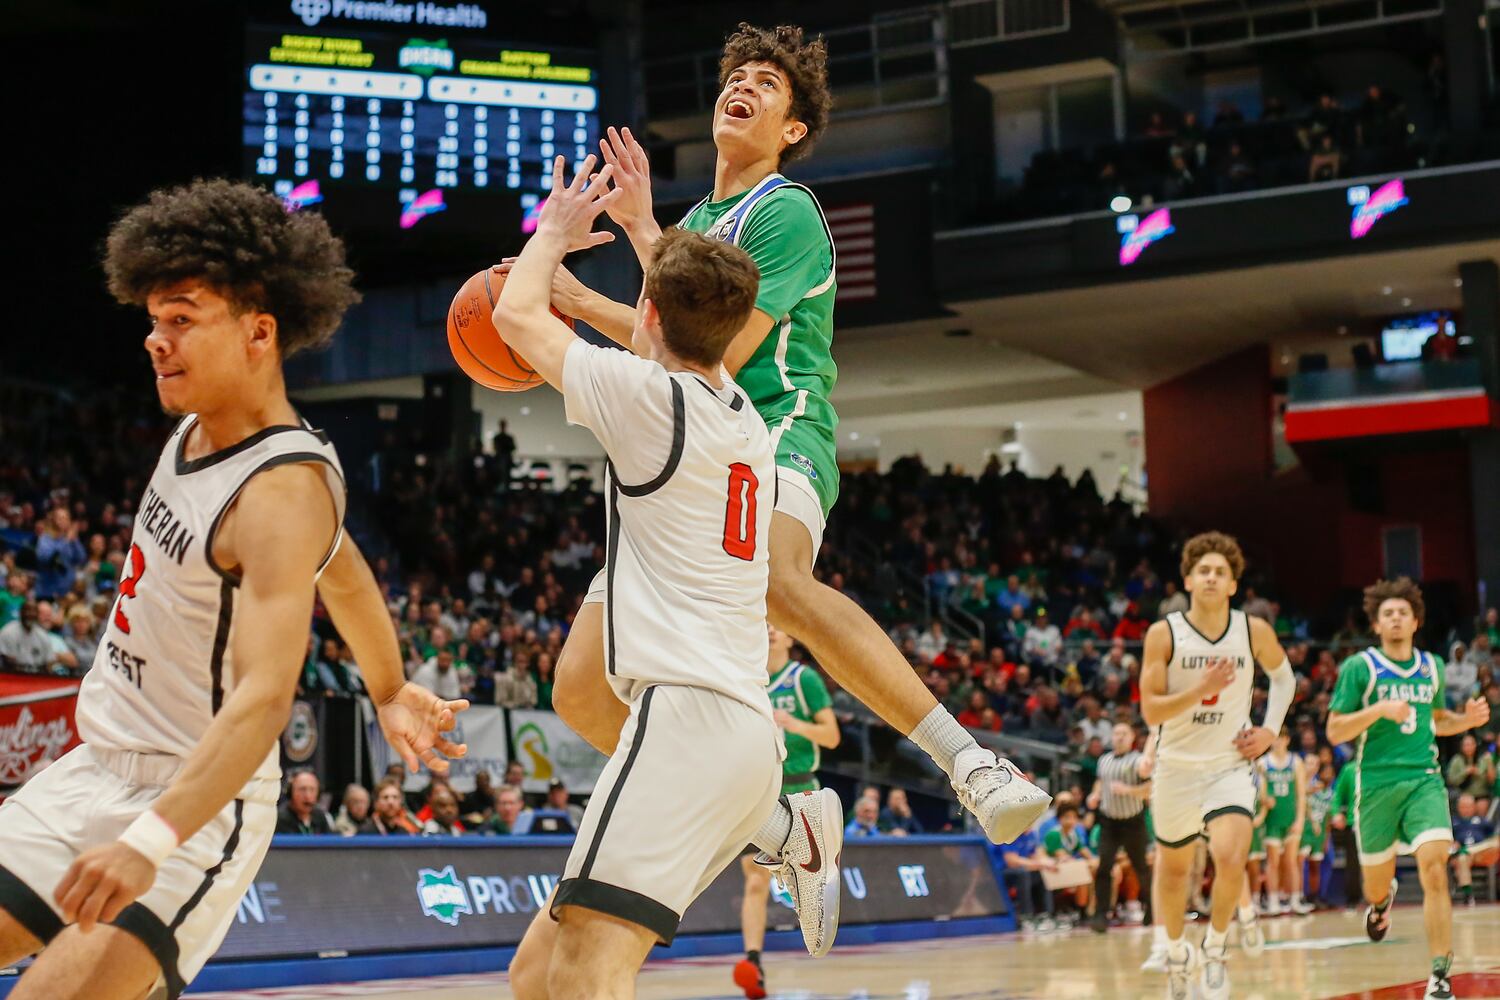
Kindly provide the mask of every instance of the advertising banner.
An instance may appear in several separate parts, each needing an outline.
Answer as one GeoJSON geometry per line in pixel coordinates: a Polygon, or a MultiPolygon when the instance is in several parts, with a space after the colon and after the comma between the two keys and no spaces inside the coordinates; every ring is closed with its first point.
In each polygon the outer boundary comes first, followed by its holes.
{"type": "MultiPolygon", "coordinates": [[[[279,837],[239,908],[218,960],[515,945],[558,881],[570,847],[568,840],[485,838],[292,841],[279,837]]],[[[844,925],[989,916],[1006,912],[982,839],[967,837],[923,837],[852,841],[844,846],[841,921],[844,925]]],[[[737,931],[744,877],[732,864],[691,907],[680,926],[682,934],[737,931]]],[[[774,929],[793,929],[797,922],[785,890],[773,885],[769,924],[774,929]]]]}
{"type": "Polygon", "coordinates": [[[21,674],[0,674],[0,796],[9,795],[31,775],[80,743],[74,720],[74,713],[80,683],[77,679],[21,674]]]}
{"type": "Polygon", "coordinates": [[[572,794],[590,794],[607,760],[574,732],[553,712],[530,710],[511,710],[510,715],[511,737],[517,758],[527,770],[523,787],[525,791],[544,792],[553,778],[560,778],[572,794]]]}
{"type": "MultiPolygon", "coordinates": [[[[466,743],[468,750],[465,757],[450,761],[450,784],[461,795],[475,789],[475,775],[481,770],[488,771],[495,786],[500,784],[509,761],[506,723],[504,710],[494,705],[475,705],[457,715],[457,726],[451,737],[455,742],[466,743]]],[[[374,775],[378,779],[391,763],[402,763],[399,757],[386,741],[379,727],[372,705],[367,702],[366,724],[374,775]]],[[[419,791],[427,787],[430,775],[424,765],[418,771],[407,775],[405,786],[406,791],[419,791]]]]}

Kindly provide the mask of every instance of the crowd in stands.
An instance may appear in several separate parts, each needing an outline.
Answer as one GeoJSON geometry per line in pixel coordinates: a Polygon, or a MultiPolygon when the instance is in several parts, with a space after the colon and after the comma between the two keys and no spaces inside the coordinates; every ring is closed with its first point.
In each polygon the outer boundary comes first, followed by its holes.
{"type": "MultiPolygon", "coordinates": [[[[1221,101],[1209,119],[1195,111],[1158,110],[1150,112],[1142,128],[1125,142],[1105,144],[1094,149],[1049,150],[1037,153],[1012,204],[1015,210],[1034,215],[1103,210],[1119,194],[1139,205],[1328,180],[1410,168],[1437,155],[1426,137],[1417,135],[1404,97],[1372,82],[1357,98],[1324,92],[1304,107],[1292,109],[1279,97],[1266,98],[1258,120],[1251,122],[1233,102],[1221,101]]],[[[1438,55],[1428,75],[1439,89],[1446,75],[1438,55]]],[[[1444,97],[1430,89],[1423,99],[1442,109],[1444,97]]]]}
{"type": "MultiPolygon", "coordinates": [[[[1183,538],[1117,495],[1105,500],[1091,476],[1034,478],[993,461],[976,476],[927,470],[918,459],[902,459],[886,473],[849,474],[819,559],[818,574],[880,620],[938,699],[973,730],[1052,743],[1065,748],[1067,764],[1053,782],[1058,801],[1030,844],[1012,845],[1010,865],[1020,871],[1050,865],[1047,837],[1060,828],[1065,846],[1097,826],[1088,795],[1115,722],[1135,727],[1140,748],[1148,736],[1139,714],[1140,643],[1151,621],[1189,604],[1178,586],[1177,554],[1183,538]]],[[[361,539],[386,593],[408,677],[442,694],[510,708],[550,708],[554,668],[572,619],[600,562],[603,519],[599,496],[585,480],[558,491],[513,484],[506,460],[444,461],[390,439],[379,452],[384,488],[354,501],[381,530],[361,539]]],[[[125,393],[67,400],[39,392],[17,407],[0,398],[0,655],[7,670],[78,675],[88,669],[126,566],[135,504],[170,425],[125,393]]],[[[279,829],[289,833],[508,834],[575,830],[580,807],[559,784],[543,795],[523,793],[519,772],[460,795],[441,779],[407,794],[404,773],[391,773],[372,788],[350,786],[330,815],[316,773],[290,778],[279,829]]],[[[1335,770],[1347,764],[1351,748],[1328,746],[1324,732],[1338,664],[1371,640],[1353,612],[1325,641],[1311,638],[1312,627],[1265,596],[1274,585],[1253,576],[1240,582],[1239,605],[1275,625],[1298,679],[1290,720],[1294,750],[1335,770]]],[[[1464,837],[1482,841],[1500,801],[1495,725],[1443,743],[1444,770],[1464,837]]],[[[1500,614],[1490,608],[1470,634],[1450,637],[1446,685],[1451,708],[1484,696],[1500,721],[1500,614]]],[[[320,610],[312,624],[300,686],[303,697],[357,698],[364,685],[348,647],[320,610]]],[[[915,834],[962,824],[952,815],[924,824],[902,788],[869,788],[849,805],[847,836],[915,834]]],[[[831,678],[834,712],[847,724],[860,708],[831,678]]],[[[1256,691],[1254,713],[1263,711],[1264,686],[1256,691]]]]}

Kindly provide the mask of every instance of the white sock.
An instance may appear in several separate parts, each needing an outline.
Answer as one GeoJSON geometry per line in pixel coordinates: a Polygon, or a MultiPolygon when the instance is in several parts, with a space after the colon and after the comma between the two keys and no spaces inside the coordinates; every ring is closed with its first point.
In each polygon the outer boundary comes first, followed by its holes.
{"type": "Polygon", "coordinates": [[[911,731],[909,738],[918,746],[952,779],[968,778],[954,774],[955,759],[960,752],[976,746],[976,740],[968,731],[958,724],[956,720],[940,703],[911,731]]]}
{"type": "Polygon", "coordinates": [[[779,858],[790,836],[792,824],[792,816],[788,805],[784,797],[778,799],[772,811],[751,840],[754,845],[770,855],[779,858]]]}
{"type": "Polygon", "coordinates": [[[1167,945],[1169,956],[1184,956],[1190,952],[1190,947],[1183,937],[1180,936],[1176,938],[1168,938],[1167,945]]]}
{"type": "Polygon", "coordinates": [[[1247,923],[1254,919],[1257,915],[1257,911],[1254,904],[1239,907],[1238,914],[1240,920],[1247,923]]]}
{"type": "Polygon", "coordinates": [[[1221,950],[1226,946],[1227,936],[1227,928],[1221,932],[1210,924],[1205,935],[1203,947],[1205,951],[1216,951],[1221,950]]]}
{"type": "Polygon", "coordinates": [[[1165,926],[1161,924],[1156,924],[1153,928],[1153,948],[1159,947],[1164,948],[1168,945],[1168,938],[1165,926]]]}

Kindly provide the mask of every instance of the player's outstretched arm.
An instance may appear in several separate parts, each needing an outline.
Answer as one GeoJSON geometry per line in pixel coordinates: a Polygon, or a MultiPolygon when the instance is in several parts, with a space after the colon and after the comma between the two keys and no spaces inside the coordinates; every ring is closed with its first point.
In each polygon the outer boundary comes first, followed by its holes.
{"type": "Polygon", "coordinates": [[[643,271],[650,267],[654,254],[654,246],[662,231],[653,214],[649,162],[646,152],[627,127],[617,130],[610,126],[605,137],[600,140],[600,149],[605,163],[613,167],[613,185],[623,196],[609,207],[610,218],[624,230],[636,253],[643,271]]]}
{"type": "Polygon", "coordinates": [[[1235,668],[1228,660],[1217,659],[1203,669],[1199,683],[1182,691],[1169,694],[1167,670],[1171,649],[1170,626],[1159,620],[1148,629],[1144,645],[1141,680],[1142,715],[1148,725],[1155,726],[1163,723],[1222,691],[1233,681],[1235,668]]]}
{"type": "Polygon", "coordinates": [[[554,158],[551,192],[539,217],[537,230],[511,269],[492,315],[497,329],[503,330],[508,343],[526,358],[538,374],[561,392],[564,358],[576,335],[550,312],[552,279],[569,247],[588,234],[594,220],[619,194],[607,187],[612,168],[607,165],[590,181],[595,156],[587,156],[571,184],[563,185],[564,157],[554,158]]]}
{"type": "MultiPolygon", "coordinates": [[[[551,290],[553,306],[565,315],[581,320],[626,349],[631,349],[635,318],[635,306],[616,301],[586,286],[564,264],[559,264],[553,274],[551,290]]],[[[508,277],[518,257],[502,258],[498,272],[508,277]]]]}
{"type": "Polygon", "coordinates": [[[455,726],[454,715],[470,706],[467,700],[445,701],[427,689],[405,680],[397,635],[375,577],[353,539],[345,535],[318,583],[318,591],[338,631],[348,643],[374,704],[385,736],[411,771],[416,771],[419,759],[431,771],[441,774],[449,771],[447,757],[463,757],[467,747],[444,738],[455,726]]]}
{"type": "Polygon", "coordinates": [[[1413,706],[1402,700],[1386,699],[1353,712],[1341,713],[1330,711],[1326,731],[1330,743],[1336,745],[1351,741],[1382,719],[1399,724],[1406,723],[1415,710],[1413,706]]]}
{"type": "Polygon", "coordinates": [[[110,921],[151,886],[160,863],[225,807],[256,772],[287,722],[309,633],[317,568],[337,531],[334,506],[321,472],[306,465],[287,465],[258,474],[245,486],[219,533],[241,570],[241,583],[235,595],[240,619],[246,626],[234,630],[235,685],[176,779],[118,841],[81,853],[53,893],[66,918],[88,931],[96,921],[110,921]]]}

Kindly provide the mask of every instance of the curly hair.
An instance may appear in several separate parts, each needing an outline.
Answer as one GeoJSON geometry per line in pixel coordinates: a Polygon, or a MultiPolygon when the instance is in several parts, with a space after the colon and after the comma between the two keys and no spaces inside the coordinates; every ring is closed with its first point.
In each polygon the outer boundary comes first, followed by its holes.
{"type": "Polygon", "coordinates": [[[1395,580],[1381,580],[1365,588],[1363,592],[1363,609],[1373,628],[1378,616],[1381,605],[1388,600],[1402,600],[1408,603],[1418,624],[1425,621],[1425,605],[1420,587],[1408,577],[1403,576],[1395,580]]]}
{"type": "Polygon", "coordinates": [[[1222,555],[1228,563],[1232,577],[1237,580],[1242,576],[1245,568],[1245,559],[1236,539],[1224,533],[1212,531],[1197,535],[1189,539],[1183,548],[1180,567],[1182,576],[1186,578],[1190,576],[1194,567],[1207,555],[1216,553],[1222,555]]]}
{"type": "Polygon", "coordinates": [[[237,314],[251,308],[272,314],[277,322],[277,339],[282,359],[329,342],[348,308],[361,298],[353,286],[354,273],[346,264],[344,247],[320,215],[304,212],[289,213],[275,194],[257,186],[220,179],[198,180],[186,186],[156,190],[117,221],[107,237],[103,264],[111,294],[123,304],[142,306],[151,294],[184,280],[198,280],[227,299],[237,314]]]}
{"type": "Polygon", "coordinates": [[[822,35],[805,42],[802,27],[782,25],[773,29],[756,27],[742,21],[726,41],[720,63],[719,83],[721,90],[734,70],[747,63],[762,62],[777,66],[788,78],[792,90],[789,117],[804,124],[808,130],[803,139],[783,150],[782,161],[791,161],[808,154],[816,141],[826,129],[833,100],[828,81],[828,50],[822,35]]]}

